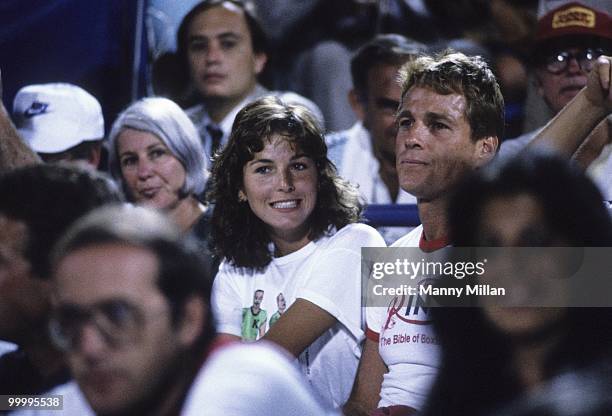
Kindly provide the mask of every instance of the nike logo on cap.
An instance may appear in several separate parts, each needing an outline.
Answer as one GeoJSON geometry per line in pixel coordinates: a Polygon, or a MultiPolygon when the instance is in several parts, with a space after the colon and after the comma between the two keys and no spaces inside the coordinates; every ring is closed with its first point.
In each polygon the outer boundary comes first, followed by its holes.
{"type": "Polygon", "coordinates": [[[38,115],[45,113],[49,105],[48,103],[38,102],[40,101],[34,101],[30,106],[30,107],[25,110],[23,114],[26,118],[31,118],[38,115]]]}

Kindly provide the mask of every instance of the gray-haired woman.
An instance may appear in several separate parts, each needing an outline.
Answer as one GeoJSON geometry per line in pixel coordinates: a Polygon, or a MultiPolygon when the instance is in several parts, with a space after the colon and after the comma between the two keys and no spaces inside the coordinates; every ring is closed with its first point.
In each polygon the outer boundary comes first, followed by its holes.
{"type": "Polygon", "coordinates": [[[109,169],[111,174],[122,186],[128,199],[135,204],[157,208],[167,213],[179,226],[185,232],[191,232],[206,246],[209,232],[207,208],[198,197],[204,190],[208,176],[208,165],[197,131],[189,118],[177,104],[167,98],[153,97],[138,100],[121,113],[113,124],[109,137],[109,169]]]}

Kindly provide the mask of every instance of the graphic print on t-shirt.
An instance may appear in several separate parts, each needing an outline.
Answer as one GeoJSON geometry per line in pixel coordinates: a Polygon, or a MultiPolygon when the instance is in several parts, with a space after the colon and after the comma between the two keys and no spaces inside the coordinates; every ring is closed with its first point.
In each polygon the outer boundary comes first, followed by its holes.
{"type": "Polygon", "coordinates": [[[269,327],[271,328],[281,316],[285,311],[286,307],[286,301],[281,291],[277,296],[276,298],[277,306],[277,310],[271,317],[269,323],[269,327]]]}
{"type": "Polygon", "coordinates": [[[430,317],[430,311],[424,298],[418,295],[401,295],[393,298],[388,307],[385,322],[382,328],[379,339],[380,347],[384,348],[391,345],[402,344],[432,344],[437,345],[438,341],[432,332],[431,326],[433,322],[430,317]]]}
{"type": "Polygon", "coordinates": [[[264,291],[260,289],[256,289],[253,295],[253,302],[252,306],[242,309],[242,318],[241,335],[243,341],[255,341],[262,338],[266,331],[267,311],[261,308],[261,304],[264,296],[264,291]]]}

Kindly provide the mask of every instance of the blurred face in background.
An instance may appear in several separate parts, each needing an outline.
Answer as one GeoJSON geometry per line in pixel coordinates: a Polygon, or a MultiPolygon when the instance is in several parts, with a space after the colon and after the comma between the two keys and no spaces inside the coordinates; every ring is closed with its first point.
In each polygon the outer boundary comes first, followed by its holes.
{"type": "Polygon", "coordinates": [[[181,324],[172,322],[170,303],[157,287],[159,265],[154,253],[144,248],[115,243],[89,245],[69,253],[58,263],[54,277],[56,300],[54,319],[59,336],[56,343],[65,350],[72,373],[92,408],[99,414],[137,414],[144,404],[154,400],[188,345],[181,332],[181,324]]]}
{"type": "Polygon", "coordinates": [[[170,210],[176,207],[184,197],[181,193],[186,177],[185,169],[179,160],[175,157],[167,146],[155,134],[127,128],[120,133],[117,140],[117,152],[123,181],[131,200],[135,203],[163,210],[170,210]]]}
{"type": "Polygon", "coordinates": [[[604,51],[588,44],[566,47],[559,43],[543,51],[540,63],[536,68],[536,76],[538,91],[549,107],[556,115],[565,105],[570,102],[586,84],[588,74],[592,68],[595,61],[604,51]]]}
{"type": "Polygon", "coordinates": [[[358,116],[362,121],[365,128],[370,132],[374,154],[379,160],[383,160],[394,166],[395,162],[395,138],[397,129],[395,121],[395,116],[399,105],[401,94],[401,87],[398,81],[399,65],[379,64],[368,71],[367,91],[357,95],[353,105],[358,116]]]}
{"type": "MultiPolygon", "coordinates": [[[[549,278],[557,278],[553,290],[559,290],[559,276],[556,271],[562,272],[562,266],[556,257],[547,257],[548,251],[541,251],[537,255],[537,247],[555,247],[564,245],[562,240],[549,229],[542,206],[536,197],[526,192],[495,197],[486,202],[482,208],[479,230],[479,245],[485,247],[534,247],[531,252],[535,257],[522,255],[518,258],[510,258],[514,252],[510,251],[498,262],[489,261],[487,272],[497,276],[492,278],[501,287],[506,287],[509,291],[518,290],[519,296],[516,302],[521,303],[521,295],[531,301],[546,305],[551,287],[549,278]],[[523,284],[519,278],[526,279],[523,284]],[[502,268],[496,271],[501,263],[502,268]]],[[[511,337],[530,338],[540,333],[548,333],[547,329],[556,327],[566,313],[565,308],[549,307],[510,307],[491,304],[483,308],[486,316],[498,330],[511,337]]],[[[511,291],[508,296],[515,296],[511,291]]]]}
{"type": "Polygon", "coordinates": [[[244,13],[241,9],[230,3],[224,3],[203,11],[193,19],[189,27],[187,39],[187,53],[191,79],[201,96],[207,99],[217,99],[226,100],[238,103],[252,91],[256,84],[258,74],[263,70],[266,60],[266,55],[262,53],[256,53],[253,49],[251,36],[244,13]]]}
{"type": "Polygon", "coordinates": [[[26,334],[27,330],[35,329],[44,331],[44,327],[50,307],[50,288],[48,279],[42,279],[32,275],[30,262],[26,257],[28,227],[24,222],[10,218],[0,213],[0,271],[0,339],[19,343],[26,334]]]}

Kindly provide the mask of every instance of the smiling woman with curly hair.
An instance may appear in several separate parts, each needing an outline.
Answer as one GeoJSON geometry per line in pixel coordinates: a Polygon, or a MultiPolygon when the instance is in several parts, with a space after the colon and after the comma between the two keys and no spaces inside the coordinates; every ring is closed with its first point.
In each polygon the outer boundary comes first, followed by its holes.
{"type": "Polygon", "coordinates": [[[215,204],[212,220],[212,241],[218,255],[224,259],[216,279],[213,294],[213,302],[218,318],[219,332],[253,341],[262,338],[275,342],[297,357],[311,383],[326,405],[338,408],[344,404],[350,393],[364,336],[360,302],[360,249],[365,246],[385,246],[382,238],[372,227],[358,223],[362,208],[356,189],[338,177],[334,166],[327,158],[327,150],[320,127],[312,114],[304,107],[287,104],[275,97],[265,97],[245,106],[236,117],[228,145],[216,159],[213,167],[211,197],[215,204]],[[276,310],[278,293],[282,293],[288,307],[286,311],[276,310]],[[271,329],[268,320],[276,311],[280,316],[271,329]]]}

